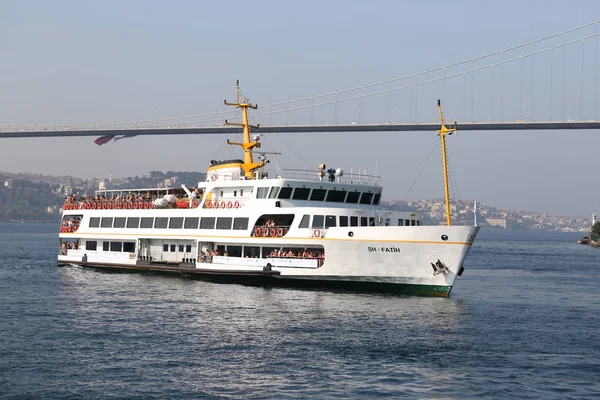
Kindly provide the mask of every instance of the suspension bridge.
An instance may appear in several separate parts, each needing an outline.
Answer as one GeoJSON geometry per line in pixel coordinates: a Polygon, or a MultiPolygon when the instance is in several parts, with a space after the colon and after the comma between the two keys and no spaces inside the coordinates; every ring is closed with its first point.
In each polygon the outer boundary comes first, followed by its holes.
{"type": "MultiPolygon", "coordinates": [[[[457,121],[460,130],[543,130],[600,129],[598,106],[600,99],[600,19],[580,26],[537,39],[458,62],[440,66],[424,71],[340,90],[262,105],[251,115],[253,124],[258,124],[262,133],[389,131],[433,131],[437,129],[435,106],[437,99],[442,99],[446,115],[451,115],[451,122],[457,121]]],[[[237,122],[239,117],[237,110],[225,110],[221,112],[116,122],[95,122],[82,124],[14,125],[0,125],[0,138],[98,136],[110,139],[117,136],[204,134],[224,134],[237,133],[240,129],[226,126],[223,121],[237,122]]]]}

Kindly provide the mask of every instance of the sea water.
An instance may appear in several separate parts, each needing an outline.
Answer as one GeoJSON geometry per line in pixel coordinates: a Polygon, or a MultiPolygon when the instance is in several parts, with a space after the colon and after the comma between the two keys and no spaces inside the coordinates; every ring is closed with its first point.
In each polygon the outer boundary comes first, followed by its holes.
{"type": "Polygon", "coordinates": [[[510,398],[580,399],[600,397],[600,249],[575,244],[581,234],[481,231],[466,261],[464,274],[458,280],[449,299],[306,290],[260,288],[220,284],[147,274],[113,273],[56,265],[58,224],[4,224],[0,224],[0,399],[162,399],[405,398],[505,399],[510,398]]]}

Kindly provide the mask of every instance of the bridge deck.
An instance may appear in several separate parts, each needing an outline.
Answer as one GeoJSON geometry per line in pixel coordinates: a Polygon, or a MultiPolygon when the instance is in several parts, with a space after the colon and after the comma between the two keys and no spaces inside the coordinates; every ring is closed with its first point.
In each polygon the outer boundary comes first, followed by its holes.
{"type": "MultiPolygon", "coordinates": [[[[112,136],[129,135],[133,136],[152,135],[178,135],[201,134],[236,134],[240,132],[240,128],[224,127],[216,127],[187,127],[183,128],[175,127],[107,129],[80,129],[44,130],[30,129],[0,130],[0,138],[53,137],[96,137],[105,135],[112,136]]],[[[377,132],[390,131],[394,132],[411,131],[434,131],[439,129],[439,123],[416,123],[412,124],[367,124],[329,125],[261,126],[259,133],[307,133],[311,132],[318,133],[341,132],[377,132]]],[[[522,122],[462,123],[458,124],[459,131],[488,131],[529,130],[569,130],[600,129],[600,121],[569,121],[565,122],[522,122]]]]}

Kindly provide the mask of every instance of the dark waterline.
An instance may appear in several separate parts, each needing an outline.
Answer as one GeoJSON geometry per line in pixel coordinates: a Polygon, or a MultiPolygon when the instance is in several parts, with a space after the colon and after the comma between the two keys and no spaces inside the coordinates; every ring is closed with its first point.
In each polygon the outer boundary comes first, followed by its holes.
{"type": "Polygon", "coordinates": [[[581,234],[482,231],[465,263],[466,272],[457,282],[450,299],[426,298],[221,285],[170,277],[99,272],[94,270],[56,266],[57,224],[2,224],[0,231],[0,399],[209,398],[498,398],[598,398],[600,394],[600,296],[597,289],[600,276],[600,250],[574,243],[581,234]]]}

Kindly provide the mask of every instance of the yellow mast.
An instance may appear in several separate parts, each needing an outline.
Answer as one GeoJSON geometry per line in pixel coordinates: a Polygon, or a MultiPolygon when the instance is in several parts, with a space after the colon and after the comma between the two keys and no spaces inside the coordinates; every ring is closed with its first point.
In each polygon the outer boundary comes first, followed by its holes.
{"type": "Polygon", "coordinates": [[[224,105],[232,106],[242,109],[242,123],[231,123],[225,120],[226,125],[243,127],[243,143],[239,142],[232,142],[227,140],[228,144],[241,146],[244,151],[244,163],[243,168],[247,179],[253,179],[253,173],[256,168],[264,167],[265,162],[263,161],[257,163],[253,162],[252,149],[260,146],[258,139],[251,141],[250,138],[250,128],[258,129],[259,125],[254,126],[249,124],[247,109],[257,109],[259,105],[253,105],[248,102],[248,100],[242,100],[239,84],[239,80],[236,81],[236,103],[229,103],[224,99],[224,105]]]}
{"type": "Polygon", "coordinates": [[[438,98],[438,104],[437,104],[440,121],[441,125],[441,129],[436,131],[441,138],[442,156],[443,168],[445,191],[446,211],[447,223],[449,227],[451,224],[450,201],[449,194],[448,182],[447,163],[447,156],[446,151],[445,138],[446,134],[450,135],[457,130],[455,123],[453,128],[447,128],[444,122],[441,106],[440,100],[438,98]]]}

